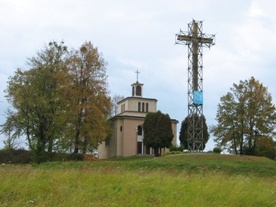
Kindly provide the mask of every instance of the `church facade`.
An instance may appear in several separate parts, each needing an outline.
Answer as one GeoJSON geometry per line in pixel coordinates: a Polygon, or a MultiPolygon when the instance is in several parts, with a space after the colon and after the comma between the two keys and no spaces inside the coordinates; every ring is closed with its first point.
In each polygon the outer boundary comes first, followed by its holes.
{"type": "MultiPolygon", "coordinates": [[[[114,157],[127,157],[131,156],[138,155],[154,154],[154,150],[145,146],[143,142],[144,133],[143,132],[143,125],[147,112],[157,112],[157,99],[143,97],[143,84],[138,82],[138,79],[137,82],[132,84],[132,96],[124,99],[118,102],[118,114],[111,118],[112,125],[113,129],[112,135],[110,139],[102,143],[98,148],[98,155],[100,159],[104,159],[114,157]]],[[[171,145],[176,145],[176,141],[177,125],[178,121],[174,119],[171,119],[172,129],[174,137],[171,145]]],[[[159,154],[163,154],[169,149],[163,149],[159,154]]]]}

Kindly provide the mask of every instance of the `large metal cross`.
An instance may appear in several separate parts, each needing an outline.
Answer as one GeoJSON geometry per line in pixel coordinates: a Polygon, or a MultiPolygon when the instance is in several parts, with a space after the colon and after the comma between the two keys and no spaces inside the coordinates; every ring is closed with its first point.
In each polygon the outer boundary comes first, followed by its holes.
{"type": "Polygon", "coordinates": [[[188,139],[187,137],[188,150],[193,151],[201,151],[204,149],[203,130],[203,74],[202,72],[203,68],[202,47],[206,46],[210,48],[214,43],[214,35],[205,35],[202,31],[202,21],[197,21],[193,20],[192,22],[188,24],[188,32],[184,32],[180,30],[180,34],[176,34],[176,44],[183,44],[188,45],[188,51],[189,49],[188,58],[188,120],[188,139]]]}
{"type": "Polygon", "coordinates": [[[209,37],[202,33],[201,29],[202,23],[203,22],[198,22],[194,20],[189,24],[189,32],[184,34],[181,30],[180,32],[181,33],[177,35],[177,43],[183,42],[187,45],[191,44],[192,62],[193,82],[193,90],[198,91],[198,67],[199,61],[198,57],[199,53],[199,48],[202,46],[206,46],[210,48],[214,43],[213,42],[213,36],[209,37]],[[200,28],[199,26],[200,23],[200,28]]]}

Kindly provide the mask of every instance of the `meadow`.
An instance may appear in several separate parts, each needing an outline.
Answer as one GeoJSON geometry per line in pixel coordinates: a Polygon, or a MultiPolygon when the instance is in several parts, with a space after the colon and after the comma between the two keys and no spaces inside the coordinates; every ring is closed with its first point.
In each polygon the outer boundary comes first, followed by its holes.
{"type": "Polygon", "coordinates": [[[146,206],[203,207],[207,206],[256,207],[264,206],[271,207],[276,206],[276,162],[266,158],[246,156],[223,155],[202,153],[203,154],[187,154],[159,157],[138,157],[80,162],[49,162],[38,165],[27,164],[23,165],[6,164],[0,166],[0,207],[5,206],[45,206],[65,206],[82,207],[91,206],[137,206],[141,207],[146,206]]]}

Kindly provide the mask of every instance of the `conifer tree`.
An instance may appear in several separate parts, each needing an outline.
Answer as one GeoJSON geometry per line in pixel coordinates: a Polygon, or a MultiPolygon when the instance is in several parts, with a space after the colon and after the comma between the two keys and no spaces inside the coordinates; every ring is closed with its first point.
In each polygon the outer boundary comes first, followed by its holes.
{"type": "Polygon", "coordinates": [[[168,114],[164,114],[159,111],[157,112],[151,112],[147,114],[143,125],[144,133],[144,143],[147,147],[151,147],[155,150],[155,155],[157,156],[159,155],[159,151],[161,148],[170,147],[173,139],[173,135],[172,131],[171,120],[168,114]]]}
{"type": "MultiPolygon", "coordinates": [[[[180,142],[184,147],[184,149],[188,149],[188,124],[189,118],[191,119],[192,118],[199,119],[199,117],[197,116],[193,116],[195,117],[186,117],[182,122],[180,131],[179,136],[180,142]]],[[[205,116],[204,115],[200,118],[203,119],[203,149],[204,149],[206,144],[208,141],[210,136],[208,132],[208,128],[206,122],[205,116]]]]}

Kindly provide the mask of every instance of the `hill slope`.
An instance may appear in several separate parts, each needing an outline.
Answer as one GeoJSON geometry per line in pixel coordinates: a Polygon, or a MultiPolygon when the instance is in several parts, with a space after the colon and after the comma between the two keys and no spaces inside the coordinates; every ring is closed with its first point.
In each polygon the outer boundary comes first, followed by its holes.
{"type": "Polygon", "coordinates": [[[208,154],[183,154],[185,155],[158,157],[138,157],[82,162],[49,162],[37,166],[27,165],[0,165],[0,206],[11,206],[15,207],[28,206],[108,206],[150,206],[173,206],[197,207],[214,206],[248,207],[257,206],[276,206],[276,162],[269,159],[245,156],[220,155],[208,154]]]}

